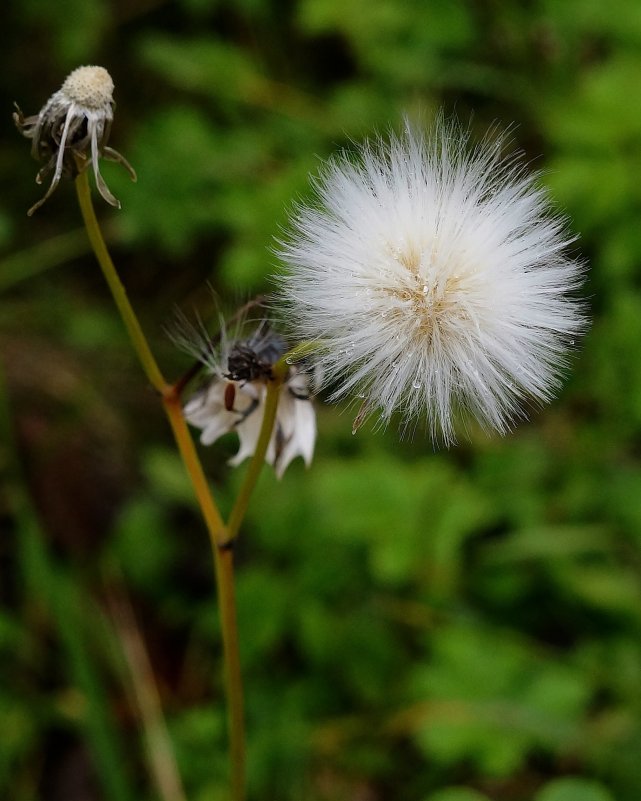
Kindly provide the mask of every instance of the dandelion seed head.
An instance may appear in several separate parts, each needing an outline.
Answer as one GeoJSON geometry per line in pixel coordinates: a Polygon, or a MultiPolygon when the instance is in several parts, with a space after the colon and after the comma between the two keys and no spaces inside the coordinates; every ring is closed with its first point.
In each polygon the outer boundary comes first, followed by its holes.
{"type": "Polygon", "coordinates": [[[334,398],[366,396],[368,414],[377,408],[385,425],[398,410],[406,427],[424,417],[434,439],[450,443],[454,440],[454,411],[460,407],[486,427],[505,433],[515,419],[523,416],[527,398],[541,403],[549,400],[559,386],[569,339],[584,329],[584,310],[573,294],[581,280],[583,267],[565,253],[574,237],[566,231],[565,221],[551,211],[546,195],[518,158],[502,156],[503,140],[488,141],[470,150],[467,136],[457,126],[439,121],[428,138],[407,126],[402,136],[364,143],[354,160],[343,154],[333,158],[315,181],[316,203],[294,210],[291,237],[279,246],[286,268],[281,292],[295,336],[324,342],[320,359],[334,398]]]}
{"type": "Polygon", "coordinates": [[[97,110],[110,106],[113,102],[114,83],[109,73],[105,68],[98,66],[81,66],[72,71],[65,80],[60,91],[72,102],[90,109],[97,110]]]}

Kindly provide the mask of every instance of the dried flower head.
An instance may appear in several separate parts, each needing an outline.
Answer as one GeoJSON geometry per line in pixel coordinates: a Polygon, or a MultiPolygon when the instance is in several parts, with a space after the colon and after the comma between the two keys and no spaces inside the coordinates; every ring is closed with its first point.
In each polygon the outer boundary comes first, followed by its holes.
{"type": "MultiPolygon", "coordinates": [[[[199,331],[182,319],[181,329],[174,337],[179,345],[203,361],[211,376],[208,382],[191,397],[184,408],[185,417],[190,424],[202,429],[201,442],[205,445],[212,444],[225,434],[234,431],[238,434],[240,445],[238,453],[228,462],[235,467],[255,452],[261,427],[268,382],[272,379],[272,367],[287,351],[284,339],[263,322],[249,337],[228,339],[223,324],[221,341],[218,347],[213,347],[206,332],[199,331]]],[[[279,397],[274,428],[265,458],[275,469],[277,477],[281,478],[290,462],[298,456],[302,456],[307,466],[312,462],[316,435],[315,411],[311,399],[308,375],[293,364],[289,369],[279,397]]]]}
{"type": "Polygon", "coordinates": [[[316,204],[297,208],[292,218],[293,234],[279,249],[288,269],[282,280],[282,294],[291,325],[300,339],[322,341],[321,363],[335,399],[352,394],[363,399],[353,430],[378,407],[384,424],[396,409],[403,413],[405,427],[426,416],[433,439],[454,442],[453,409],[460,408],[474,415],[483,426],[505,432],[516,417],[523,417],[526,400],[548,401],[559,385],[567,351],[584,326],[583,308],[573,295],[582,279],[583,266],[564,252],[574,237],[566,232],[564,220],[552,213],[545,193],[516,157],[503,158],[500,138],[470,150],[466,133],[440,120],[427,139],[407,125],[403,136],[362,145],[355,162],[344,154],[332,159],[315,182],[316,204]]]}
{"type": "Polygon", "coordinates": [[[45,176],[53,170],[53,178],[45,196],[28,211],[29,216],[46,201],[56,188],[61,177],[73,178],[91,162],[99,194],[111,205],[120,208],[120,203],[109,190],[99,171],[99,157],[120,163],[125,167],[135,182],[136,178],[135,171],[121,154],[107,146],[112,122],[114,105],[113,94],[114,84],[107,70],[98,66],[82,66],[70,73],[59,90],[52,95],[37,115],[25,117],[17,105],[13,117],[19,131],[32,141],[31,154],[37,160],[45,163],[37,175],[36,181],[39,185],[45,176]]]}

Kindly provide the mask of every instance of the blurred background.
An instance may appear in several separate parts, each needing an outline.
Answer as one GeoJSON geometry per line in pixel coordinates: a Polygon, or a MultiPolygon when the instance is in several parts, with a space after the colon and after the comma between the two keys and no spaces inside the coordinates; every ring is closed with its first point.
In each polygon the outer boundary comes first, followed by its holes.
{"type": "MultiPolygon", "coordinates": [[[[95,199],[117,265],[166,375],[177,378],[190,364],[165,334],[178,310],[207,320],[272,287],[273,246],[294,200],[309,196],[308,177],[331,152],[378,130],[399,129],[404,113],[428,123],[441,108],[481,137],[492,124],[511,129],[513,148],[523,150],[580,237],[575,251],[592,265],[585,291],[593,319],[560,399],[504,439],[475,431],[455,449],[436,453],[424,435],[400,441],[396,431],[351,433],[351,412],[318,403],[320,433],[315,461],[308,472],[298,460],[279,483],[265,470],[239,544],[238,596],[249,735],[251,801],[634,801],[641,798],[641,233],[641,4],[636,0],[480,0],[419,2],[347,0],[24,0],[3,5],[0,150],[0,478],[0,797],[17,801],[221,801],[226,798],[226,742],[218,625],[209,542],[156,397],[141,375],[86,241],[70,182],[29,220],[25,212],[44,192],[33,183],[38,167],[11,122],[12,102],[34,114],[78,64],[103,64],[115,78],[117,110],[111,142],[137,168],[137,185],[116,165],[104,163],[103,174],[124,208],[119,213],[95,199]],[[153,722],[157,701],[164,711],[167,734],[153,722]]],[[[237,445],[232,436],[201,454],[221,505],[227,510],[243,473],[224,464],[237,445]]]]}

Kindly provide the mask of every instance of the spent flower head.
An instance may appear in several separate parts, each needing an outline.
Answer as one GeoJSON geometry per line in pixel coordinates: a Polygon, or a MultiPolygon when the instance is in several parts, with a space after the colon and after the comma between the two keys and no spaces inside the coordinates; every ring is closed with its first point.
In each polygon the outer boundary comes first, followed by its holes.
{"type": "MultiPolygon", "coordinates": [[[[272,368],[287,351],[285,340],[263,321],[250,335],[229,337],[222,322],[220,343],[214,347],[206,331],[195,328],[183,319],[179,331],[173,333],[177,344],[203,362],[210,375],[206,384],[194,393],[184,407],[185,417],[189,423],[201,429],[201,443],[209,446],[226,433],[236,432],[240,442],[239,451],[228,463],[235,467],[255,453],[261,428],[268,383],[273,379],[272,368]]],[[[266,461],[274,467],[277,477],[281,478],[290,462],[298,456],[302,456],[307,466],[311,463],[316,439],[316,419],[311,397],[309,376],[296,365],[290,365],[279,396],[274,427],[265,457],[266,461]]]]}
{"type": "Polygon", "coordinates": [[[46,201],[56,188],[61,177],[73,178],[91,162],[97,187],[103,199],[113,206],[120,208],[120,204],[110,191],[100,173],[99,162],[100,157],[120,163],[125,167],[135,182],[136,173],[123,156],[107,145],[113,118],[113,81],[107,70],[98,66],[82,66],[70,73],[59,90],[52,95],[37,115],[25,117],[17,105],[13,117],[19,131],[32,141],[31,154],[37,160],[45,163],[36,176],[36,181],[39,185],[45,176],[53,171],[53,178],[45,196],[28,211],[29,216],[46,201]]]}
{"type": "Polygon", "coordinates": [[[315,204],[296,207],[291,220],[292,234],[279,248],[287,269],[280,288],[291,326],[298,337],[320,343],[319,359],[335,399],[350,395],[363,399],[353,429],[378,408],[384,424],[399,409],[407,427],[426,417],[434,441],[454,442],[454,409],[468,410],[484,427],[506,432],[529,400],[547,402],[557,390],[570,346],[586,324],[582,304],[572,295],[582,281],[583,266],[565,252],[574,237],[566,231],[565,220],[552,212],[545,192],[516,157],[503,157],[500,137],[470,149],[468,135],[457,126],[439,120],[427,138],[407,124],[402,136],[362,144],[355,160],[343,153],[329,162],[315,181],[315,204]]]}

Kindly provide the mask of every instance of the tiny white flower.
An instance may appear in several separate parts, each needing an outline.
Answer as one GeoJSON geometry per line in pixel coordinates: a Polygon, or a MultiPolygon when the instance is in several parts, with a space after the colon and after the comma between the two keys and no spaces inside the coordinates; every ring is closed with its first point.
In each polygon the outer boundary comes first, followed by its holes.
{"type": "MultiPolygon", "coordinates": [[[[189,334],[179,336],[178,340],[205,362],[212,375],[208,384],[196,392],[184,407],[184,415],[188,422],[202,430],[201,443],[209,446],[226,433],[236,431],[240,444],[238,452],[228,463],[235,467],[254,454],[260,433],[267,390],[267,382],[271,380],[271,368],[286,351],[285,341],[272,331],[262,327],[248,339],[223,340],[219,350],[214,351],[199,338],[200,344],[189,339],[189,334]]],[[[292,364],[280,393],[274,427],[265,457],[280,479],[293,459],[300,455],[309,467],[313,456],[316,436],[315,410],[311,401],[308,376],[292,364]]]]}
{"type": "Polygon", "coordinates": [[[13,116],[17,127],[24,136],[32,140],[32,157],[46,163],[35,179],[39,185],[45,175],[53,171],[52,182],[44,197],[29,210],[29,216],[46,201],[56,188],[61,177],[75,177],[78,172],[77,158],[89,160],[92,165],[97,188],[103,199],[113,206],[120,208],[120,203],[109,190],[99,171],[99,157],[121,163],[128,171],[132,180],[136,180],[136,173],[123,156],[107,145],[113,120],[113,81],[107,70],[98,66],[81,66],[70,73],[59,90],[52,95],[38,114],[25,118],[19,106],[13,116]]]}
{"type": "Polygon", "coordinates": [[[526,401],[547,402],[558,388],[570,344],[585,325],[582,304],[572,296],[582,280],[583,266],[564,252],[574,237],[566,231],[564,219],[552,213],[545,193],[517,158],[503,158],[500,140],[468,150],[468,137],[456,126],[438,122],[428,139],[408,126],[402,136],[362,145],[355,160],[344,154],[332,159],[315,182],[316,203],[294,210],[291,238],[279,248],[288,270],[282,279],[282,295],[295,336],[322,344],[319,358],[327,382],[333,387],[332,400],[351,395],[364,399],[353,429],[378,407],[384,424],[396,409],[403,413],[405,427],[426,416],[433,439],[454,442],[453,411],[460,408],[474,415],[484,427],[506,432],[515,417],[523,417],[526,401]]]}

